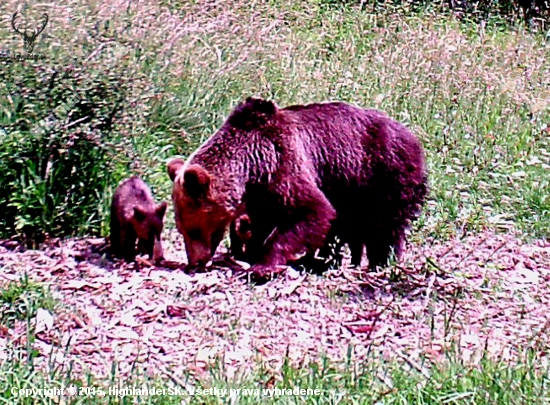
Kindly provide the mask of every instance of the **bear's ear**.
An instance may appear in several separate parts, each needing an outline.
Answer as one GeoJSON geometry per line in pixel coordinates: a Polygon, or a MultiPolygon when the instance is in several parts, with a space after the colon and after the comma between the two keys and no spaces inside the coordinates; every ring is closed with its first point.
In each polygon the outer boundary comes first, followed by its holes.
{"type": "Polygon", "coordinates": [[[208,192],[210,184],[210,177],[208,173],[205,169],[200,166],[192,165],[185,171],[184,176],[184,181],[183,185],[185,189],[191,198],[202,198],[206,196],[208,192]]]}
{"type": "Polygon", "coordinates": [[[167,202],[163,201],[157,206],[156,210],[156,214],[158,218],[163,219],[167,208],[167,202]]]}
{"type": "Polygon", "coordinates": [[[273,101],[269,100],[259,99],[261,98],[248,97],[245,102],[245,105],[248,105],[252,111],[269,115],[275,114],[277,110],[277,105],[273,101]]]}
{"type": "Polygon", "coordinates": [[[269,123],[277,113],[278,109],[277,105],[272,101],[256,98],[248,97],[245,102],[236,107],[227,120],[228,124],[238,129],[249,130],[259,129],[269,123]]]}
{"type": "Polygon", "coordinates": [[[182,159],[176,158],[170,161],[167,166],[168,173],[171,180],[173,182],[175,178],[179,169],[184,165],[184,161],[182,159]]]}
{"type": "Polygon", "coordinates": [[[143,222],[147,216],[147,213],[144,208],[138,205],[134,206],[134,211],[133,215],[134,219],[138,221],[139,222],[143,222]]]}

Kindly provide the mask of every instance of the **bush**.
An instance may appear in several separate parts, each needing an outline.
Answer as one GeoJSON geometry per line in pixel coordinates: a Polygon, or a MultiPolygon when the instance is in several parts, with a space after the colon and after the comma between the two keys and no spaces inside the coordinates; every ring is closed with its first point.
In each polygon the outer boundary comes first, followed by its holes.
{"type": "MultiPolygon", "coordinates": [[[[31,246],[36,246],[45,236],[104,235],[108,232],[109,206],[113,190],[121,179],[134,175],[142,176],[163,199],[167,196],[164,159],[173,153],[171,149],[180,145],[180,150],[188,148],[189,140],[181,137],[182,129],[179,123],[185,123],[192,101],[183,110],[174,96],[167,91],[166,76],[159,73],[171,51],[165,47],[173,31],[148,27],[157,20],[142,19],[142,9],[131,7],[120,10],[106,3],[100,6],[78,1],[68,0],[58,4],[59,8],[70,9],[74,18],[49,23],[36,45],[34,53],[45,57],[34,61],[11,58],[10,54],[22,52],[22,39],[10,30],[0,32],[3,46],[0,52],[0,181],[0,239],[17,235],[31,246]]],[[[12,1],[0,6],[5,13],[13,13],[18,3],[12,1]]],[[[22,14],[31,22],[33,12],[41,16],[40,6],[22,14]]],[[[148,11],[157,16],[162,10],[151,6],[148,11]]],[[[47,7],[42,12],[52,13],[47,7]]]]}
{"type": "Polygon", "coordinates": [[[101,232],[101,204],[108,189],[117,179],[119,173],[128,166],[132,158],[132,148],[120,133],[120,125],[115,125],[115,118],[124,108],[126,86],[124,73],[100,73],[70,66],[55,70],[46,68],[39,64],[12,63],[9,69],[2,69],[9,97],[3,98],[0,121],[4,133],[0,145],[0,189],[2,193],[0,200],[0,210],[3,214],[0,220],[0,231],[4,237],[17,233],[30,241],[40,240],[43,235],[62,236],[86,233],[97,234],[101,232]]]}

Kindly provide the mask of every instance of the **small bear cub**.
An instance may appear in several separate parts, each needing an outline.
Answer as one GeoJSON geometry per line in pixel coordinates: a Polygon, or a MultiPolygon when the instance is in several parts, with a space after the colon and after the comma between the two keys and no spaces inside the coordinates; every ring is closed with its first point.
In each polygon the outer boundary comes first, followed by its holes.
{"type": "Polygon", "coordinates": [[[245,261],[249,261],[250,251],[250,244],[252,240],[252,232],[250,219],[243,209],[235,219],[230,224],[230,251],[235,260],[245,261]]]}
{"type": "Polygon", "coordinates": [[[165,201],[157,205],[150,189],[146,183],[138,177],[134,176],[122,181],[117,188],[114,194],[111,207],[110,242],[112,254],[118,258],[123,259],[127,262],[134,262],[136,254],[136,240],[138,241],[137,249],[140,254],[148,254],[150,259],[157,262],[164,258],[161,240],[161,234],[164,226],[163,219],[168,205],[165,201]]]}

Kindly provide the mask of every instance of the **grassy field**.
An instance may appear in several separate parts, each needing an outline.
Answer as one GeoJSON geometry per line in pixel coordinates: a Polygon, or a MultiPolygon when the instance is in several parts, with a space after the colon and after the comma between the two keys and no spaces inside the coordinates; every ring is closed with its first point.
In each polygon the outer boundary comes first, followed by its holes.
{"type": "MultiPolygon", "coordinates": [[[[547,236],[550,223],[547,174],[550,162],[548,102],[550,98],[549,46],[543,33],[537,35],[491,21],[485,24],[462,22],[433,13],[408,15],[401,13],[374,14],[354,8],[330,7],[314,1],[298,3],[287,1],[220,4],[197,2],[114,3],[61,1],[50,9],[43,5],[28,9],[36,19],[43,10],[50,12],[50,22],[34,49],[47,58],[35,64],[2,63],[2,72],[8,79],[1,86],[20,98],[2,98],[0,119],[11,137],[1,152],[8,173],[14,171],[12,201],[20,228],[30,222],[59,234],[107,232],[107,208],[114,184],[133,171],[145,176],[159,196],[168,199],[170,186],[165,170],[166,159],[178,154],[185,156],[215,131],[237,102],[250,95],[268,97],[283,105],[337,99],[383,110],[413,128],[426,146],[430,172],[431,197],[414,238],[442,238],[488,227],[507,228],[516,226],[532,237],[547,236]],[[74,106],[54,136],[63,139],[78,131],[91,134],[106,152],[90,154],[93,165],[86,171],[76,156],[65,157],[66,171],[79,169],[86,176],[76,188],[67,180],[50,185],[44,166],[59,167],[63,157],[51,156],[34,144],[29,129],[76,90],[93,99],[91,106],[74,106]],[[28,142],[43,162],[23,169],[11,163],[28,142]],[[58,197],[47,210],[39,209],[51,199],[70,193],[81,196],[68,202],[58,197]],[[109,131],[93,122],[114,113],[109,131]],[[96,116],[80,126],[77,121],[91,110],[96,116]],[[71,72],[51,80],[52,69],[71,72]],[[85,79],[102,84],[87,90],[85,79]],[[91,177],[105,180],[84,186],[91,177]],[[104,202],[98,211],[97,198],[104,202]]],[[[3,48],[22,52],[22,39],[10,29],[0,31],[3,48]]],[[[17,3],[7,1],[1,5],[6,26],[17,3]]]]}
{"type": "Polygon", "coordinates": [[[192,383],[177,378],[162,380],[148,379],[138,375],[133,379],[97,383],[92,376],[83,382],[80,378],[71,379],[70,371],[64,371],[46,377],[32,373],[25,363],[9,369],[5,366],[0,371],[1,381],[7,391],[0,397],[3,403],[16,404],[58,404],[45,395],[38,394],[38,389],[45,387],[50,389],[73,386],[77,395],[65,395],[61,403],[82,404],[208,404],[389,404],[401,405],[414,404],[548,404],[548,378],[540,371],[536,360],[528,355],[514,364],[485,361],[474,367],[464,365],[451,359],[447,365],[432,368],[428,376],[426,371],[402,364],[381,364],[375,357],[370,364],[347,365],[347,370],[335,369],[327,362],[299,369],[283,367],[280,380],[273,386],[270,375],[259,370],[255,375],[231,381],[217,377],[224,374],[222,368],[212,370],[212,379],[206,384],[192,383]],[[158,390],[158,394],[138,395],[122,391],[115,391],[114,387],[158,390]]]}
{"type": "MultiPolygon", "coordinates": [[[[8,215],[0,223],[4,238],[29,227],[35,232],[42,229],[61,236],[107,234],[110,197],[119,180],[135,172],[146,179],[159,199],[169,200],[171,191],[165,163],[175,155],[186,156],[215,131],[236,104],[251,94],[273,99],[280,105],[339,100],[381,109],[411,127],[423,141],[428,159],[431,194],[420,221],[415,224],[411,238],[416,245],[489,229],[518,230],[525,239],[547,238],[550,227],[550,50],[547,33],[535,33],[494,19],[480,24],[429,11],[414,12],[389,7],[382,14],[352,6],[329,6],[320,1],[147,1],[59,0],[54,4],[34,3],[21,8],[23,16],[37,20],[44,11],[49,14],[49,24],[37,40],[34,52],[45,59],[34,63],[0,59],[0,109],[0,209],[8,215]],[[52,132],[37,134],[37,124],[52,111],[66,104],[76,91],[85,101],[65,107],[52,132]]],[[[277,388],[323,388],[320,397],[259,398],[242,396],[237,402],[227,398],[195,396],[192,403],[433,404],[547,404],[547,369],[526,350],[513,364],[486,359],[476,366],[461,363],[450,350],[448,363],[426,365],[431,371],[428,379],[422,366],[381,361],[375,357],[367,364],[339,365],[311,365],[302,370],[287,366],[277,388]]],[[[13,398],[7,388],[36,388],[87,381],[72,376],[71,370],[54,370],[49,376],[34,371],[32,348],[11,353],[0,365],[0,403],[54,403],[43,397],[13,398]]],[[[23,281],[22,290],[12,286],[1,291],[2,308],[17,308],[31,320],[39,308],[53,307],[48,292],[23,281]]],[[[11,16],[21,2],[8,0],[1,3],[0,49],[22,54],[24,41],[10,29],[11,16]]],[[[224,380],[223,365],[212,369],[213,386],[221,389],[268,386],[262,370],[241,380],[224,380]]],[[[72,403],[137,403],[130,398],[77,397],[72,403]]],[[[181,403],[176,397],[142,398],[140,403],[181,403]]],[[[1,326],[22,315],[2,312],[1,326]]],[[[174,228],[172,211],[167,212],[167,229],[174,228]]],[[[169,379],[152,382],[167,388],[169,379]]]]}

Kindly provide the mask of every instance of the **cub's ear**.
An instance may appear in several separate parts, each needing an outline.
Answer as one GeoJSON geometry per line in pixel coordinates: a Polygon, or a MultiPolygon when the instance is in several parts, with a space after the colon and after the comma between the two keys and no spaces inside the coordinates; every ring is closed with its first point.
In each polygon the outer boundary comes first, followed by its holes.
{"type": "Polygon", "coordinates": [[[184,165],[184,161],[182,159],[176,158],[174,159],[173,159],[167,164],[167,168],[169,176],[172,182],[175,178],[179,169],[184,165]]]}
{"type": "Polygon", "coordinates": [[[167,206],[167,202],[163,201],[157,206],[156,210],[156,214],[158,218],[163,219],[166,212],[167,206]]]}
{"type": "Polygon", "coordinates": [[[204,198],[207,194],[209,190],[211,180],[210,176],[206,170],[202,167],[197,165],[191,165],[185,172],[183,176],[184,180],[183,186],[191,198],[204,198]]]}
{"type": "Polygon", "coordinates": [[[133,215],[134,219],[140,222],[144,221],[147,216],[147,214],[146,210],[142,207],[138,205],[134,206],[134,213],[133,215]]]}

